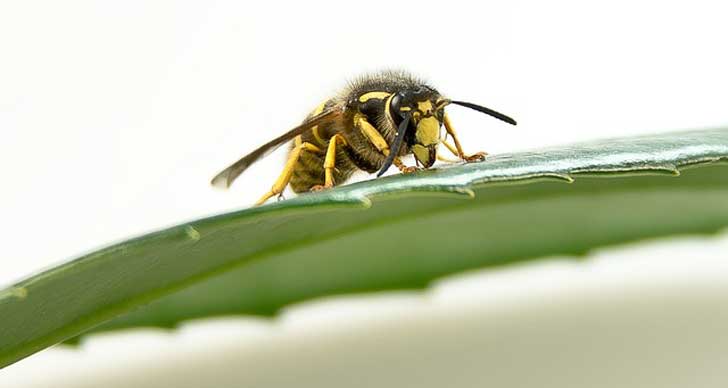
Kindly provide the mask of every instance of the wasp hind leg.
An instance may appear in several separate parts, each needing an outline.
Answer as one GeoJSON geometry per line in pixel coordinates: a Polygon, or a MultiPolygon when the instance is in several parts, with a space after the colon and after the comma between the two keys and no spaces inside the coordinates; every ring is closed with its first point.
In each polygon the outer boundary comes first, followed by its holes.
{"type": "Polygon", "coordinates": [[[325,180],[324,185],[316,185],[310,188],[311,191],[318,191],[330,188],[335,185],[334,176],[333,174],[335,169],[337,144],[340,143],[342,147],[348,145],[342,134],[336,134],[330,138],[326,153],[324,164],[325,176],[325,180]]]}
{"type": "Polygon", "coordinates": [[[324,152],[319,147],[307,142],[302,142],[301,138],[299,135],[295,140],[295,145],[290,154],[282,172],[277,179],[270,190],[259,199],[256,203],[256,205],[261,205],[273,196],[280,195],[288,184],[291,178],[295,166],[300,157],[301,153],[305,151],[320,153],[324,152]]]}
{"type": "Polygon", "coordinates": [[[443,143],[452,153],[467,162],[481,161],[485,159],[487,153],[481,151],[476,153],[472,155],[467,155],[463,152],[462,147],[458,139],[448,115],[445,112],[444,118],[444,122],[446,131],[452,138],[455,145],[454,147],[445,141],[443,143]]]}

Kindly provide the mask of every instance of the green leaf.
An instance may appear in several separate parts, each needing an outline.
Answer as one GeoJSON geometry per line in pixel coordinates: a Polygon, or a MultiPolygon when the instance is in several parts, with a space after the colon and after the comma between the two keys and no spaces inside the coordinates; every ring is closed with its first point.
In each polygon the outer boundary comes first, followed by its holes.
{"type": "Polygon", "coordinates": [[[499,265],[558,254],[582,255],[595,247],[675,234],[711,233],[728,226],[728,167],[719,161],[728,159],[728,129],[713,129],[597,142],[527,153],[492,156],[482,163],[452,166],[406,176],[398,175],[354,184],[277,203],[198,220],[119,243],[28,278],[0,292],[0,368],[48,346],[72,338],[100,324],[95,331],[140,326],[174,327],[178,322],[194,318],[234,314],[273,315],[284,306],[317,297],[347,293],[423,287],[438,277],[469,269],[499,265]]]}

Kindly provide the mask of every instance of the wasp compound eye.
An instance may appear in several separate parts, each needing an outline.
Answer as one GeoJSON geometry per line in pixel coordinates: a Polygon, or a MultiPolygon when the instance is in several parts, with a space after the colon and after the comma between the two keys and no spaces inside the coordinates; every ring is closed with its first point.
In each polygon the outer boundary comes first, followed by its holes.
{"type": "Polygon", "coordinates": [[[403,119],[406,112],[402,110],[402,104],[403,102],[406,98],[404,94],[400,92],[400,93],[395,94],[392,99],[390,105],[390,109],[394,112],[396,112],[403,119]]]}

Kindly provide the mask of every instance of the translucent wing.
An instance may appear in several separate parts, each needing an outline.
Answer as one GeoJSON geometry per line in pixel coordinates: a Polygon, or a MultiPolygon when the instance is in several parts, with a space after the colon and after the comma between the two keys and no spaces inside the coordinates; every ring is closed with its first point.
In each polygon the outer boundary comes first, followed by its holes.
{"type": "Polygon", "coordinates": [[[228,188],[235,179],[241,174],[251,165],[259,159],[269,154],[283,144],[306,132],[314,126],[330,122],[341,116],[344,110],[343,106],[338,105],[325,110],[319,114],[310,118],[300,125],[292,129],[286,133],[268,142],[242,158],[219,173],[212,179],[211,184],[217,187],[228,188]]]}

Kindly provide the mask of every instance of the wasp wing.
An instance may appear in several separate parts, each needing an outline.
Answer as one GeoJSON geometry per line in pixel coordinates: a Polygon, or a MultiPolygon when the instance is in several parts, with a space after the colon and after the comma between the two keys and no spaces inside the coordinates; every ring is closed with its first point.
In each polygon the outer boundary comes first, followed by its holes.
{"type": "Polygon", "coordinates": [[[235,179],[241,174],[251,165],[259,159],[266,156],[283,144],[306,132],[315,126],[333,121],[342,115],[344,110],[343,106],[336,105],[308,119],[303,123],[284,134],[268,142],[242,158],[219,173],[210,181],[213,186],[224,188],[228,188],[235,179]]]}

